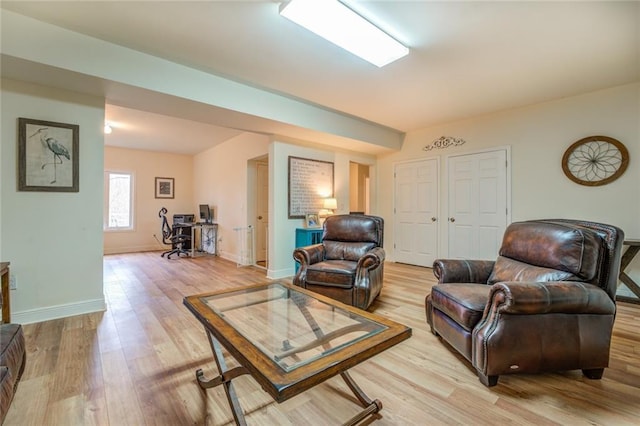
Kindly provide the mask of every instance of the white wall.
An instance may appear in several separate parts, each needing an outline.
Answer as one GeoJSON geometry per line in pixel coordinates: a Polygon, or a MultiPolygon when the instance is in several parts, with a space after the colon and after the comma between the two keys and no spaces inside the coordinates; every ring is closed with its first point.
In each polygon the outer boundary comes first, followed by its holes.
{"type": "MultiPolygon", "coordinates": [[[[512,220],[517,221],[538,218],[572,218],[599,221],[619,226],[624,230],[628,238],[640,238],[640,168],[637,163],[640,156],[640,84],[632,84],[452,123],[408,133],[402,151],[379,158],[379,192],[381,200],[393,200],[393,168],[397,162],[420,158],[439,157],[441,162],[441,180],[444,184],[441,191],[440,226],[441,243],[439,256],[447,257],[447,229],[446,156],[500,146],[511,146],[512,168],[512,220]],[[627,146],[630,156],[630,163],[627,172],[613,183],[599,187],[580,186],[567,179],[560,166],[563,153],[573,142],[590,135],[603,135],[617,139],[627,146]],[[442,135],[462,138],[468,141],[465,145],[427,152],[421,149],[442,135]]],[[[390,224],[393,219],[393,204],[386,201],[377,205],[390,224]]],[[[393,226],[387,226],[385,240],[389,257],[393,258],[393,226]]]]}
{"type": "MultiPolygon", "coordinates": [[[[294,275],[295,265],[292,255],[295,244],[295,229],[303,226],[303,219],[288,219],[288,157],[292,156],[317,160],[334,162],[334,194],[337,200],[338,208],[335,213],[349,213],[349,189],[350,165],[351,161],[372,166],[372,180],[375,174],[375,158],[362,154],[329,151],[314,147],[293,144],[275,140],[270,146],[269,155],[269,170],[270,186],[273,190],[270,197],[269,210],[269,251],[270,255],[268,276],[275,279],[294,275]]],[[[375,190],[372,190],[372,199],[375,199],[375,190]]]]}
{"type": "Polygon", "coordinates": [[[193,156],[110,147],[105,147],[104,160],[104,169],[109,171],[133,173],[134,185],[134,230],[104,231],[104,253],[108,254],[168,249],[170,247],[162,244],[161,223],[158,213],[161,207],[166,207],[168,211],[167,218],[171,224],[173,214],[194,214],[198,218],[197,204],[194,207],[193,156]],[[165,177],[174,178],[174,199],[155,199],[155,177],[165,177]],[[154,238],[154,233],[158,239],[154,238]]]}
{"type": "Polygon", "coordinates": [[[219,242],[218,248],[220,256],[233,261],[238,261],[239,249],[235,228],[245,227],[253,222],[252,214],[254,207],[253,193],[247,188],[253,188],[254,183],[248,179],[253,175],[249,163],[268,154],[270,187],[269,202],[269,262],[267,276],[271,278],[280,278],[294,275],[294,263],[292,254],[295,243],[295,228],[303,226],[303,219],[288,219],[288,156],[294,156],[334,162],[334,188],[338,203],[338,212],[349,212],[349,165],[350,161],[371,165],[375,172],[375,157],[362,154],[336,152],[307,145],[295,145],[291,143],[278,141],[270,142],[266,136],[245,133],[223,144],[218,145],[194,157],[194,203],[209,204],[215,208],[219,242]]]}
{"type": "Polygon", "coordinates": [[[17,290],[11,291],[12,321],[25,323],[95,311],[104,309],[102,265],[103,141],[104,99],[56,89],[3,79],[2,83],[1,148],[1,180],[0,187],[2,202],[0,218],[2,230],[0,241],[2,260],[11,262],[11,272],[16,278],[17,290]],[[74,124],[79,124],[79,193],[17,192],[17,121],[19,117],[74,124]]]}
{"type": "Polygon", "coordinates": [[[244,133],[195,156],[193,161],[194,183],[194,192],[193,201],[195,210],[201,204],[207,204],[213,206],[215,214],[214,220],[218,223],[218,251],[220,256],[233,261],[237,261],[239,252],[236,235],[234,228],[246,227],[250,222],[248,216],[248,180],[247,161],[267,154],[269,141],[266,136],[249,133],[244,133]]]}

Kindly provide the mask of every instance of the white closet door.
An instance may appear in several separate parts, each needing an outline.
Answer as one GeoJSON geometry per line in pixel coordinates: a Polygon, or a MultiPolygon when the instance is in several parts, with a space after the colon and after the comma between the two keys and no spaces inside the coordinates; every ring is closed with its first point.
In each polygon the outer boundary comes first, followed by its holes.
{"type": "Polygon", "coordinates": [[[449,258],[496,260],[508,219],[507,166],[507,153],[505,149],[500,150],[448,157],[448,182],[449,186],[448,203],[449,216],[448,218],[449,258]]]}
{"type": "Polygon", "coordinates": [[[438,195],[439,191],[438,172],[438,159],[428,159],[422,161],[402,163],[395,166],[394,174],[395,182],[394,231],[395,238],[394,245],[394,256],[396,261],[415,265],[431,267],[437,256],[438,238],[438,195]]]}

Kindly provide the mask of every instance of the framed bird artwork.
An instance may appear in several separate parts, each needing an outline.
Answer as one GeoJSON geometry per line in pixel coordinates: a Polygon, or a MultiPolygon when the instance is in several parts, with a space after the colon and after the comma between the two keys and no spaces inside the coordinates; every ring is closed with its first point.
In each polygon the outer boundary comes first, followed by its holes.
{"type": "Polygon", "coordinates": [[[53,122],[23,118],[18,118],[18,191],[79,192],[79,125],[53,122]]]}

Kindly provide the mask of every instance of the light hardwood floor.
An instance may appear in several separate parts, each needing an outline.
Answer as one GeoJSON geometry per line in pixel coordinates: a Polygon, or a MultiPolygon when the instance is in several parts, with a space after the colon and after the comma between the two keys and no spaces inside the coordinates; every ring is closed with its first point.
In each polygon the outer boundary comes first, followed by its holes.
{"type": "MultiPolygon", "coordinates": [[[[238,268],[234,263],[215,257],[191,259],[165,260],[157,252],[106,256],[104,260],[104,280],[108,311],[29,325],[25,326],[28,354],[26,369],[4,425],[229,425],[233,420],[221,387],[202,392],[195,382],[195,370],[202,367],[208,376],[216,375],[216,371],[203,328],[182,304],[183,296],[266,281],[265,271],[258,268],[238,268]]],[[[588,380],[578,371],[536,375],[501,376],[497,387],[487,388],[480,384],[471,367],[430,332],[425,321],[424,297],[435,282],[430,269],[391,263],[386,263],[383,293],[372,307],[374,312],[413,327],[413,337],[350,370],[354,378],[368,395],[382,401],[384,410],[370,421],[375,425],[490,424],[547,425],[640,425],[640,305],[619,303],[609,366],[602,380],[588,380]]],[[[277,404],[247,375],[234,380],[249,425],[339,425],[361,409],[342,380],[336,377],[282,404],[277,404]]]]}

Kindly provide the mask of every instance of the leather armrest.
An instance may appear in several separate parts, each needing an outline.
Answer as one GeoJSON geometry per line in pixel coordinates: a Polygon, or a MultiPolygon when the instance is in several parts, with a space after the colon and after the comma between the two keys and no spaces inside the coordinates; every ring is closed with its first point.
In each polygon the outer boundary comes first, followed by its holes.
{"type": "Polygon", "coordinates": [[[446,283],[487,283],[489,277],[493,269],[495,261],[468,260],[454,259],[435,259],[433,266],[433,272],[439,284],[446,283]]]}
{"type": "Polygon", "coordinates": [[[597,314],[610,315],[615,314],[615,304],[604,290],[594,285],[582,282],[562,281],[553,281],[549,282],[501,282],[493,285],[489,297],[490,312],[496,310],[503,314],[537,314],[556,313],[579,314],[597,314]]]}
{"type": "Polygon", "coordinates": [[[381,247],[375,247],[368,251],[365,255],[361,257],[358,261],[357,269],[366,268],[364,269],[370,270],[378,267],[385,259],[385,250],[381,247]]]}
{"type": "Polygon", "coordinates": [[[324,260],[324,247],[322,243],[309,246],[296,248],[293,253],[293,258],[300,263],[301,267],[305,265],[315,264],[324,260]]]}

